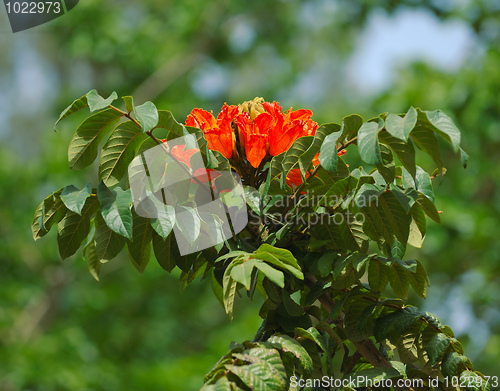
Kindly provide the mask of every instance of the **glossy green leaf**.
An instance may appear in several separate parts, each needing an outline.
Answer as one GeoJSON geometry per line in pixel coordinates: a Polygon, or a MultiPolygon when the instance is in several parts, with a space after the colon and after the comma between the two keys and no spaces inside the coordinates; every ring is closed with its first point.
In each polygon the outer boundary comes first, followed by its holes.
{"type": "Polygon", "coordinates": [[[86,95],[89,108],[91,112],[98,111],[110,106],[112,102],[118,98],[117,92],[112,92],[112,94],[106,99],[99,95],[95,89],[93,89],[86,95]]]}
{"type": "Polygon", "coordinates": [[[379,204],[378,209],[385,225],[403,245],[406,245],[409,234],[411,219],[409,215],[401,205],[398,200],[392,192],[385,191],[379,198],[379,204]]]}
{"type": "Polygon", "coordinates": [[[429,360],[430,365],[434,366],[441,361],[445,354],[451,347],[451,339],[444,334],[437,332],[430,339],[426,344],[424,349],[427,353],[429,360]]]}
{"type": "Polygon", "coordinates": [[[319,151],[324,142],[325,138],[329,135],[334,132],[338,132],[341,128],[339,124],[333,123],[327,123],[329,124],[324,124],[318,127],[315,132],[313,141],[309,148],[300,156],[298,163],[302,174],[305,175],[308,168],[310,168],[313,159],[319,151]]]}
{"type": "Polygon", "coordinates": [[[272,282],[282,288],[284,288],[284,273],[263,262],[257,262],[255,265],[256,268],[262,272],[264,276],[265,276],[272,282]]]}
{"type": "Polygon", "coordinates": [[[418,197],[418,192],[414,189],[407,189],[404,191],[397,186],[391,184],[389,187],[393,195],[395,196],[399,203],[404,209],[407,214],[415,203],[418,197]]]}
{"type": "Polygon", "coordinates": [[[151,252],[152,227],[149,219],[140,216],[133,212],[133,230],[132,241],[128,242],[127,246],[130,257],[133,264],[140,273],[144,271],[149,261],[151,252]]]}
{"type": "Polygon", "coordinates": [[[428,173],[420,167],[418,165],[417,167],[415,179],[415,186],[417,190],[429,198],[434,203],[434,192],[433,188],[432,181],[428,173]]]}
{"type": "Polygon", "coordinates": [[[84,259],[87,261],[90,273],[99,282],[99,276],[101,267],[101,263],[97,255],[95,242],[92,239],[89,244],[84,248],[83,255],[84,259]]]}
{"type": "Polygon", "coordinates": [[[125,104],[127,112],[130,113],[134,110],[134,101],[132,96],[123,96],[122,98],[125,104]]]}
{"type": "Polygon", "coordinates": [[[357,114],[353,114],[343,118],[342,123],[342,135],[341,139],[348,141],[352,139],[357,136],[359,130],[363,124],[363,118],[357,114]]]}
{"type": "Polygon", "coordinates": [[[388,267],[384,264],[376,260],[370,260],[368,266],[368,278],[370,286],[374,291],[383,292],[389,281],[388,272],[388,267]]]}
{"type": "MultiPolygon", "coordinates": [[[[286,152],[282,162],[283,170],[282,179],[286,177],[293,168],[299,168],[299,160],[302,155],[309,149],[313,142],[314,138],[315,137],[309,136],[298,138],[290,147],[286,152]]],[[[301,172],[305,175],[305,169],[301,172]]],[[[285,180],[282,180],[283,185],[285,184],[285,180]]],[[[310,160],[307,162],[310,163],[310,160]]]]}
{"type": "Polygon", "coordinates": [[[81,169],[86,167],[93,163],[97,156],[99,145],[119,119],[122,114],[112,109],[107,109],[92,115],[85,119],[77,129],[73,136],[68,149],[68,158],[70,169],[81,169]]]}
{"type": "Polygon", "coordinates": [[[438,212],[433,202],[423,194],[419,192],[416,202],[421,206],[426,214],[433,220],[439,224],[440,224],[440,217],[438,212]]]}
{"type": "Polygon", "coordinates": [[[399,337],[408,330],[416,323],[417,323],[422,316],[422,314],[416,307],[408,306],[383,317],[377,319],[375,326],[374,333],[377,342],[394,337],[399,337]]]}
{"type": "Polygon", "coordinates": [[[90,221],[92,216],[98,208],[99,202],[96,196],[90,196],[87,200],[82,210],[80,215],[72,211],[68,211],[65,216],[58,225],[58,236],[57,238],[60,256],[63,260],[74,254],[78,249],[89,233],[90,229],[90,221]]]}
{"type": "Polygon", "coordinates": [[[97,196],[101,204],[101,214],[109,228],[118,234],[132,240],[133,222],[131,208],[133,201],[132,194],[130,189],[125,190],[125,191],[118,187],[111,190],[101,181],[97,188],[97,196]]]}
{"type": "Polygon", "coordinates": [[[379,128],[379,124],[374,122],[368,122],[363,124],[359,130],[358,135],[358,146],[361,159],[367,163],[373,165],[379,165],[383,164],[378,138],[379,128]]]}
{"type": "Polygon", "coordinates": [[[410,282],[409,273],[400,263],[396,262],[388,270],[389,281],[392,288],[397,296],[401,298],[407,298],[410,282]]]}
{"type": "Polygon", "coordinates": [[[151,224],[154,230],[165,240],[170,234],[175,224],[175,209],[172,205],[167,205],[159,201],[155,196],[150,199],[157,205],[155,209],[157,213],[157,217],[151,219],[151,224]]]}
{"type": "Polygon", "coordinates": [[[255,259],[247,259],[242,262],[238,262],[236,259],[237,264],[230,268],[230,275],[232,279],[238,282],[244,286],[248,290],[250,290],[253,269],[258,261],[255,259]]]}
{"type": "Polygon", "coordinates": [[[465,168],[467,168],[469,160],[469,156],[461,147],[460,149],[460,155],[462,166],[465,168]]]}
{"type": "Polygon", "coordinates": [[[92,188],[88,182],[81,190],[77,188],[73,185],[69,185],[64,188],[61,193],[61,199],[64,203],[67,208],[72,211],[81,215],[81,211],[87,199],[92,193],[92,188]]]}
{"type": "Polygon", "coordinates": [[[339,161],[337,146],[338,141],[342,134],[342,131],[335,131],[326,136],[320,148],[319,161],[322,167],[327,171],[333,173],[337,173],[338,167],[338,159],[339,161]]]}
{"type": "Polygon", "coordinates": [[[434,132],[418,123],[410,135],[415,142],[418,147],[429,155],[433,159],[437,166],[440,172],[442,172],[444,165],[441,156],[438,141],[434,132]]]}
{"type": "Polygon", "coordinates": [[[296,277],[300,279],[304,278],[302,271],[295,258],[289,250],[274,247],[268,244],[263,244],[257,249],[253,255],[257,258],[261,258],[270,263],[283,268],[288,271],[296,277]]]}
{"type": "Polygon", "coordinates": [[[32,230],[33,239],[37,240],[47,234],[53,225],[59,223],[66,213],[67,209],[60,197],[61,196],[62,188],[47,197],[42,202],[36,209],[31,228],[32,230]]]}
{"type": "Polygon", "coordinates": [[[251,364],[242,366],[228,365],[226,369],[236,376],[251,390],[272,391],[277,391],[282,389],[283,383],[281,379],[274,373],[267,368],[267,366],[256,364],[251,364]]]}
{"type": "Polygon", "coordinates": [[[451,143],[455,152],[459,152],[460,146],[461,134],[451,118],[440,110],[432,111],[423,111],[419,110],[419,123],[420,123],[436,132],[438,134],[451,143]]]}
{"type": "Polygon", "coordinates": [[[267,340],[266,344],[274,347],[284,352],[292,355],[299,360],[300,366],[303,370],[306,377],[312,373],[313,367],[313,362],[310,356],[306,350],[296,340],[292,338],[287,335],[277,335],[275,334],[267,340]]]}
{"type": "Polygon", "coordinates": [[[303,337],[308,339],[314,342],[320,347],[322,351],[328,354],[329,353],[329,349],[325,338],[315,327],[311,327],[306,330],[302,328],[299,327],[295,329],[295,337],[303,337]]]}
{"type": "Polygon", "coordinates": [[[158,124],[159,120],[159,114],[157,108],[152,102],[148,101],[143,104],[139,106],[134,106],[134,113],[142,127],[143,133],[145,133],[151,130],[158,124]]]}
{"type": "Polygon", "coordinates": [[[232,320],[233,316],[234,303],[238,282],[231,278],[230,271],[231,273],[231,267],[227,267],[223,277],[223,301],[225,310],[231,320],[232,320]]]}
{"type": "Polygon", "coordinates": [[[415,150],[411,139],[406,142],[400,140],[394,137],[384,130],[379,133],[379,140],[390,147],[395,154],[401,162],[404,168],[414,177],[416,173],[415,150]]]}
{"type": "Polygon", "coordinates": [[[188,243],[193,244],[195,243],[199,236],[201,231],[201,219],[196,209],[188,207],[177,205],[176,210],[177,214],[176,225],[177,226],[188,243]]]}
{"type": "Polygon", "coordinates": [[[418,295],[425,299],[427,292],[427,288],[429,285],[429,280],[424,266],[418,261],[416,261],[417,265],[415,273],[410,273],[409,276],[410,283],[412,287],[418,295]]]}
{"type": "Polygon", "coordinates": [[[114,258],[118,255],[125,245],[126,239],[122,236],[111,230],[106,223],[100,213],[97,213],[95,219],[96,225],[95,240],[96,254],[101,263],[107,262],[114,258]]]}
{"type": "Polygon", "coordinates": [[[395,178],[396,168],[394,158],[392,152],[387,145],[383,144],[379,144],[382,160],[382,164],[376,165],[377,170],[384,180],[384,182],[388,184],[394,182],[395,178]]]}
{"type": "Polygon", "coordinates": [[[453,378],[451,377],[458,376],[463,370],[472,370],[473,368],[471,363],[468,357],[459,354],[455,352],[449,352],[444,356],[441,367],[441,371],[444,377],[453,378]]]}
{"type": "Polygon", "coordinates": [[[175,237],[173,233],[169,235],[165,240],[155,231],[153,233],[153,249],[156,259],[158,263],[162,268],[168,272],[171,272],[175,268],[177,260],[181,257],[176,241],[175,237]]]}
{"type": "Polygon", "coordinates": [[[54,125],[54,130],[56,130],[56,126],[57,126],[59,122],[71,115],[88,106],[87,97],[86,95],[76,100],[63,111],[54,125]]]}
{"type": "Polygon", "coordinates": [[[111,187],[119,182],[127,172],[128,166],[135,156],[137,150],[147,136],[142,134],[141,128],[131,121],[127,121],[118,125],[107,140],[102,149],[99,167],[99,179],[104,181],[107,186],[111,187]]]}
{"type": "Polygon", "coordinates": [[[386,128],[389,133],[393,136],[403,141],[407,141],[410,133],[416,125],[417,121],[417,112],[415,108],[411,107],[403,118],[398,115],[394,114],[389,114],[386,120],[386,128]]]}

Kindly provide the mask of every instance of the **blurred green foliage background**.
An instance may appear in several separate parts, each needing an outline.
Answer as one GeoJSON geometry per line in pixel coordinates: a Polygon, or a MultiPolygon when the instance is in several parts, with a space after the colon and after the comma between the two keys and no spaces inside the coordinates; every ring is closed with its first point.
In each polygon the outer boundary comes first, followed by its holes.
{"type": "MultiPolygon", "coordinates": [[[[357,112],[367,119],[381,112],[405,112],[411,105],[429,110],[442,109],[454,118],[463,133],[463,144],[472,159],[466,172],[449,149],[447,174],[436,189],[438,208],[443,211],[441,227],[431,222],[424,248],[411,250],[406,256],[419,258],[429,270],[432,286],[424,303],[412,296],[410,302],[434,313],[455,330],[477,369],[488,375],[500,375],[500,152],[500,4],[495,0],[427,0],[377,1],[319,0],[243,1],[87,0],[63,17],[41,27],[15,34],[10,33],[6,13],[0,11],[0,330],[0,391],[108,390],[198,390],[203,376],[228,349],[230,341],[251,340],[259,325],[258,304],[243,298],[237,302],[235,320],[231,323],[212,294],[209,281],[197,281],[181,292],[177,274],[169,275],[152,261],[142,276],[137,273],[125,255],[104,266],[100,283],[92,279],[80,254],[63,263],[59,260],[54,231],[35,244],[31,238],[30,225],[34,209],[45,196],[71,182],[79,188],[87,181],[96,182],[96,166],[79,173],[68,170],[66,149],[79,118],[67,119],[55,134],[51,128],[62,109],[94,87],[104,96],[115,90],[121,95],[134,95],[136,102],[153,100],[159,108],[171,110],[181,122],[194,106],[217,111],[224,102],[235,104],[258,96],[280,101],[283,107],[312,108],[316,122],[340,122],[344,115],[357,112]]],[[[346,154],[346,160],[353,166],[361,163],[346,154]]],[[[430,169],[431,163],[422,159],[421,165],[430,169]]]]}

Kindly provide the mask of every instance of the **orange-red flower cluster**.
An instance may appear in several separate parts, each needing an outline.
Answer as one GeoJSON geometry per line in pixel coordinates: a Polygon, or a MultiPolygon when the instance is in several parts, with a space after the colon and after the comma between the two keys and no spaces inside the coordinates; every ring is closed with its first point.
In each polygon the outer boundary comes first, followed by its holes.
{"type": "MultiPolygon", "coordinates": [[[[216,118],[209,112],[199,108],[194,108],[187,118],[186,125],[202,129],[210,149],[219,151],[228,159],[239,159],[238,151],[242,151],[245,155],[247,161],[255,168],[259,167],[262,161],[268,156],[276,156],[289,149],[298,138],[305,136],[313,136],[319,124],[311,119],[312,111],[304,109],[294,111],[290,108],[287,112],[283,112],[279,102],[264,102],[262,98],[257,98],[252,101],[246,102],[239,106],[225,104],[216,118]],[[240,140],[240,148],[236,148],[236,139],[240,140]],[[239,133],[237,138],[235,134],[235,129],[239,133]]],[[[299,169],[292,169],[285,180],[289,186],[302,184],[302,179],[299,169]]],[[[319,165],[318,154],[313,160],[313,166],[319,165]]],[[[345,149],[338,153],[339,157],[345,154],[345,149]]]]}
{"type": "Polygon", "coordinates": [[[246,158],[253,167],[257,168],[267,155],[275,156],[287,150],[299,137],[314,135],[318,125],[311,119],[312,111],[303,109],[294,111],[290,109],[284,113],[278,102],[269,103],[264,101],[261,107],[261,112],[253,118],[248,112],[243,112],[239,106],[225,104],[216,119],[213,114],[198,108],[194,109],[189,115],[186,121],[186,125],[203,129],[209,148],[221,152],[228,160],[235,155],[235,144],[236,138],[230,123],[234,120],[237,127],[241,149],[245,152],[246,158]]]}

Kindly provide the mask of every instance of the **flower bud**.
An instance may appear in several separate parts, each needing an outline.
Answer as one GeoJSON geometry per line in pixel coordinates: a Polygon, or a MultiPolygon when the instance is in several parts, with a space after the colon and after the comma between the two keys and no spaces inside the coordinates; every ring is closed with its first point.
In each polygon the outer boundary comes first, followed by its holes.
{"type": "Polygon", "coordinates": [[[239,105],[239,113],[241,113],[245,112],[249,113],[250,119],[253,120],[260,114],[265,112],[266,111],[263,106],[262,104],[265,100],[261,97],[257,97],[250,101],[246,101],[243,103],[239,105]]]}

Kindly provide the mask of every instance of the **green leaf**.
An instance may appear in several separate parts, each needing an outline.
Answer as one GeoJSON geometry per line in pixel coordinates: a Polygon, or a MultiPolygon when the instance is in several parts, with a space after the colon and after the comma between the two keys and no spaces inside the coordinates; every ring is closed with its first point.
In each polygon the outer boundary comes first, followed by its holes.
{"type": "Polygon", "coordinates": [[[461,148],[460,149],[460,155],[462,166],[465,168],[467,168],[469,159],[469,155],[461,148]]]}
{"type": "MultiPolygon", "coordinates": [[[[298,138],[290,147],[286,152],[282,162],[283,169],[282,180],[282,188],[286,183],[285,179],[291,170],[295,168],[299,168],[299,160],[302,155],[309,149],[315,137],[309,136],[298,138]]],[[[302,174],[305,175],[305,170],[302,170],[302,174]]],[[[309,167],[305,167],[306,170],[309,167]]],[[[307,162],[310,163],[311,161],[307,162]]]]}
{"type": "Polygon", "coordinates": [[[224,307],[226,312],[229,316],[232,321],[233,318],[233,312],[235,296],[237,288],[238,283],[230,277],[230,273],[231,269],[228,267],[224,273],[223,282],[223,299],[224,307]]]}
{"type": "Polygon", "coordinates": [[[59,122],[71,115],[88,106],[87,100],[87,96],[86,95],[76,100],[63,111],[54,125],[54,131],[56,130],[56,126],[57,126],[59,122]]]}
{"type": "Polygon", "coordinates": [[[333,173],[337,173],[338,167],[338,156],[337,143],[342,134],[342,131],[335,131],[326,136],[320,148],[319,161],[322,167],[327,171],[333,173]]]}
{"type": "Polygon", "coordinates": [[[395,174],[396,170],[394,158],[392,152],[387,145],[383,144],[379,144],[381,153],[382,160],[382,164],[376,166],[378,172],[383,178],[385,183],[390,183],[394,182],[395,178],[395,174]]]}
{"type": "Polygon", "coordinates": [[[98,111],[110,106],[112,102],[118,98],[117,92],[114,92],[106,99],[100,96],[94,88],[86,95],[89,108],[91,112],[98,111]]]}
{"type": "Polygon", "coordinates": [[[118,183],[123,177],[127,171],[128,166],[135,156],[137,149],[147,136],[142,134],[141,129],[133,121],[128,121],[118,125],[107,140],[102,149],[99,167],[99,179],[104,181],[105,184],[110,187],[118,183]]]}
{"type": "Polygon", "coordinates": [[[420,335],[419,331],[421,326],[417,323],[414,327],[411,328],[410,332],[403,335],[397,344],[398,351],[400,358],[403,363],[408,364],[413,363],[419,359],[418,352],[420,345],[420,335]]]}
{"type": "Polygon", "coordinates": [[[427,288],[429,286],[429,282],[427,274],[424,266],[418,261],[417,262],[416,272],[409,274],[410,283],[413,288],[418,295],[425,299],[426,298],[427,288]]]}
{"type": "Polygon", "coordinates": [[[122,98],[125,104],[127,112],[129,113],[133,111],[134,109],[134,101],[132,96],[123,96],[122,98]]]}
{"type": "Polygon", "coordinates": [[[341,139],[348,141],[352,139],[357,135],[359,130],[363,123],[363,118],[357,114],[353,114],[343,118],[342,123],[342,135],[341,139]]]}
{"type": "Polygon", "coordinates": [[[312,373],[313,367],[313,362],[310,356],[306,350],[294,339],[286,335],[275,334],[266,341],[266,345],[274,347],[286,353],[293,355],[298,360],[306,378],[312,373]]]}
{"type": "Polygon", "coordinates": [[[440,110],[432,111],[423,111],[419,110],[419,122],[430,128],[449,142],[451,143],[455,152],[458,152],[460,148],[460,141],[461,137],[460,132],[454,123],[452,119],[440,110]]]}
{"type": "MultiPolygon", "coordinates": [[[[245,360],[251,363],[266,363],[269,371],[277,374],[283,381],[285,383],[287,382],[287,375],[286,370],[280,355],[278,351],[274,348],[270,349],[262,347],[253,348],[246,351],[247,354],[241,355],[239,356],[244,358],[245,360]]],[[[239,354],[235,353],[232,355],[236,356],[239,354]]],[[[286,387],[284,383],[282,387],[286,387]]]]}
{"type": "Polygon", "coordinates": [[[298,327],[294,330],[295,334],[295,337],[303,337],[308,339],[316,343],[324,352],[328,354],[329,352],[327,341],[323,335],[314,327],[311,327],[306,330],[302,328],[298,327]]]}
{"type": "Polygon", "coordinates": [[[252,277],[252,273],[254,268],[258,262],[256,259],[248,259],[242,261],[237,258],[234,262],[238,262],[230,269],[230,275],[232,279],[238,282],[244,286],[248,290],[250,290],[252,277]]]}
{"type": "Polygon", "coordinates": [[[358,135],[358,146],[361,159],[367,163],[373,165],[382,165],[383,163],[381,155],[380,147],[378,139],[379,128],[379,124],[375,122],[368,122],[363,124],[359,130],[358,135]]]}
{"type": "Polygon", "coordinates": [[[250,390],[269,391],[279,391],[283,385],[282,379],[269,369],[266,365],[251,364],[249,365],[240,366],[230,365],[226,366],[227,370],[236,375],[250,390]]]}
{"type": "Polygon", "coordinates": [[[306,171],[310,168],[311,163],[313,159],[320,150],[326,137],[332,133],[340,130],[340,125],[335,123],[327,123],[329,124],[324,124],[318,127],[315,133],[313,142],[310,146],[300,157],[298,162],[302,175],[305,175],[306,171]]]}
{"type": "Polygon", "coordinates": [[[439,214],[433,202],[427,197],[423,194],[419,192],[418,195],[417,199],[417,203],[421,206],[426,214],[433,220],[439,224],[441,223],[439,214]]]}
{"type": "Polygon", "coordinates": [[[466,356],[460,355],[455,352],[451,352],[446,354],[443,360],[441,367],[441,371],[443,376],[451,379],[452,377],[457,376],[463,371],[468,369],[469,370],[473,369],[472,365],[470,361],[466,356]]]}
{"type": "Polygon", "coordinates": [[[355,299],[349,300],[345,307],[345,332],[350,341],[357,342],[361,341],[367,338],[372,334],[372,330],[374,326],[374,321],[371,316],[376,307],[376,306],[371,299],[362,297],[356,297],[355,299]]]}
{"type": "Polygon", "coordinates": [[[445,334],[437,332],[430,339],[426,344],[424,348],[429,358],[429,362],[431,366],[434,366],[440,362],[443,358],[445,354],[451,347],[451,339],[446,336],[445,334]]]}
{"type": "Polygon", "coordinates": [[[64,203],[67,208],[72,211],[78,214],[81,214],[81,211],[87,199],[92,193],[92,188],[88,182],[81,191],[73,185],[69,185],[65,187],[62,191],[61,195],[61,199],[64,203]]]}
{"type": "Polygon", "coordinates": [[[139,106],[134,106],[134,112],[142,128],[144,134],[145,133],[151,130],[158,124],[159,120],[159,114],[157,108],[152,102],[148,101],[143,104],[139,106]]]}
{"type": "Polygon", "coordinates": [[[109,228],[118,234],[131,240],[133,231],[133,219],[131,209],[133,200],[130,188],[125,191],[118,187],[111,190],[101,181],[97,188],[97,196],[101,204],[101,214],[109,228]]]}
{"type": "Polygon", "coordinates": [[[411,107],[404,117],[402,119],[399,115],[393,114],[389,114],[386,120],[386,128],[389,133],[393,136],[403,141],[407,142],[410,133],[413,129],[417,122],[417,118],[418,114],[415,108],[411,107]]]}
{"type": "Polygon", "coordinates": [[[90,273],[99,282],[99,276],[101,267],[101,263],[97,255],[96,249],[96,245],[94,241],[95,240],[91,240],[89,244],[84,248],[83,257],[87,261],[90,273]]]}
{"type": "Polygon", "coordinates": [[[407,298],[410,282],[409,273],[399,262],[395,262],[391,268],[389,268],[388,273],[390,284],[395,294],[399,297],[403,298],[407,298]]]}
{"type": "Polygon", "coordinates": [[[299,279],[303,280],[304,277],[300,267],[297,262],[297,261],[289,250],[274,247],[268,244],[263,244],[254,252],[253,256],[264,260],[268,262],[284,269],[288,271],[293,275],[299,279]]]}
{"type": "Polygon", "coordinates": [[[37,208],[32,223],[32,231],[33,239],[37,240],[47,234],[53,225],[59,223],[68,210],[61,199],[62,188],[47,197],[42,202],[37,208]]]}
{"type": "Polygon", "coordinates": [[[195,243],[199,236],[201,231],[201,219],[198,214],[197,209],[183,206],[177,204],[177,215],[182,214],[181,218],[176,218],[176,225],[179,229],[188,243],[193,244],[195,243]]]}
{"type": "Polygon", "coordinates": [[[180,259],[180,253],[176,241],[174,234],[170,234],[165,240],[155,231],[152,233],[153,237],[153,250],[158,263],[162,268],[168,272],[170,272],[175,268],[177,259],[180,259]]]}
{"type": "Polygon", "coordinates": [[[164,204],[155,197],[151,197],[150,200],[155,204],[155,208],[157,215],[157,217],[151,219],[151,224],[154,230],[165,240],[170,234],[175,224],[175,209],[173,206],[164,204]]]}
{"type": "Polygon", "coordinates": [[[431,179],[428,173],[424,170],[421,167],[417,166],[415,178],[415,189],[423,194],[433,202],[434,202],[434,192],[431,179]]]}
{"type": "Polygon", "coordinates": [[[423,126],[418,122],[416,126],[410,135],[420,149],[427,153],[435,162],[440,172],[442,172],[444,167],[440,152],[438,141],[433,131],[423,126]]]}
{"type": "Polygon", "coordinates": [[[254,266],[258,269],[271,281],[282,288],[284,288],[284,273],[263,262],[257,262],[254,266]]]}
{"type": "Polygon", "coordinates": [[[58,236],[57,238],[60,256],[63,260],[74,254],[88,235],[90,230],[90,219],[98,207],[99,203],[96,196],[90,196],[87,200],[82,210],[80,215],[72,211],[68,211],[65,216],[58,225],[58,236]]]}
{"type": "Polygon", "coordinates": [[[379,134],[379,140],[390,147],[394,152],[398,158],[401,162],[404,168],[414,177],[416,172],[415,154],[415,150],[412,141],[410,140],[407,142],[402,141],[392,136],[386,131],[382,130],[379,134]]]}
{"type": "Polygon", "coordinates": [[[408,306],[383,317],[377,319],[375,326],[374,333],[377,342],[390,338],[399,337],[407,331],[418,322],[422,315],[416,307],[408,306]]]}
{"type": "Polygon", "coordinates": [[[99,260],[103,263],[107,262],[117,256],[123,248],[125,246],[126,240],[123,236],[119,235],[110,229],[102,217],[101,213],[97,213],[95,218],[96,226],[95,239],[96,253],[99,260]]]}
{"type": "Polygon", "coordinates": [[[70,169],[81,169],[86,167],[93,163],[97,156],[99,144],[109,132],[121,116],[120,113],[112,109],[107,109],[92,115],[85,119],[75,132],[70,143],[68,150],[68,158],[70,169]]]}
{"type": "Polygon", "coordinates": [[[152,230],[149,219],[139,216],[133,211],[133,228],[132,241],[127,243],[127,246],[130,257],[133,264],[140,273],[144,271],[149,261],[151,252],[151,248],[152,230]]]}
{"type": "Polygon", "coordinates": [[[393,184],[390,184],[389,188],[400,204],[404,209],[407,214],[416,201],[418,197],[418,192],[414,189],[406,189],[403,193],[403,190],[393,184]]]}
{"type": "Polygon", "coordinates": [[[409,230],[411,222],[411,217],[406,212],[392,192],[386,190],[379,198],[379,204],[378,208],[382,217],[384,224],[396,237],[403,245],[406,245],[409,234],[409,230]]]}
{"type": "Polygon", "coordinates": [[[376,260],[369,260],[368,271],[368,278],[370,286],[374,291],[383,292],[389,281],[388,270],[388,266],[376,260]]]}

